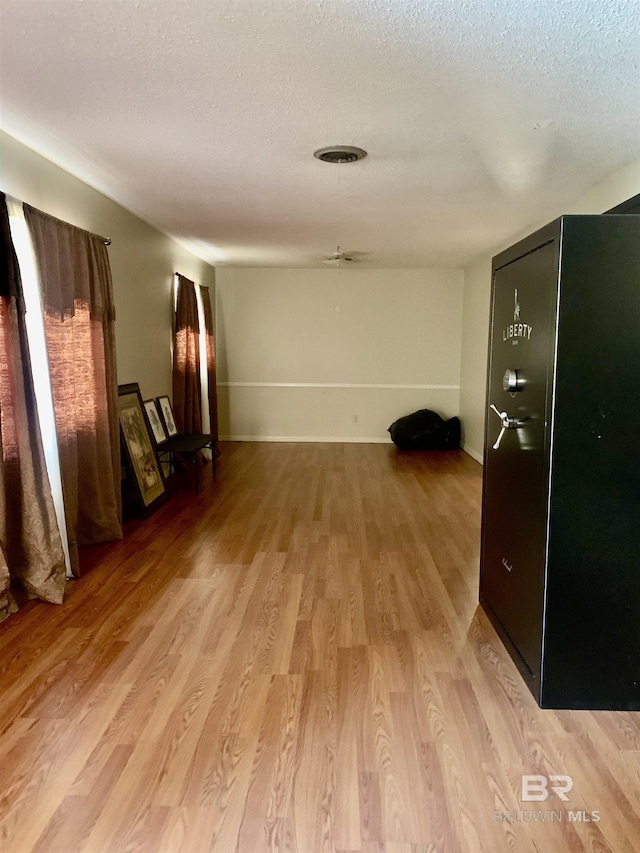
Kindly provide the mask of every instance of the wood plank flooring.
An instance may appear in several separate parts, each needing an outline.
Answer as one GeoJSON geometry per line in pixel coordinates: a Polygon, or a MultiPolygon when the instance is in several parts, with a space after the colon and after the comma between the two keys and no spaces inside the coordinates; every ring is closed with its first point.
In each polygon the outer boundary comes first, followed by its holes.
{"type": "Polygon", "coordinates": [[[390,445],[226,444],[214,484],[207,467],[199,497],[188,482],[149,520],[130,524],[125,539],[85,553],[89,570],[70,586],[61,608],[33,601],[0,627],[0,852],[5,853],[170,853],[292,851],[299,853],[557,853],[580,851],[627,853],[640,849],[640,714],[540,711],[477,604],[481,467],[461,451],[403,455],[390,445]],[[574,781],[569,801],[522,802],[521,774],[569,774],[574,781]]]}

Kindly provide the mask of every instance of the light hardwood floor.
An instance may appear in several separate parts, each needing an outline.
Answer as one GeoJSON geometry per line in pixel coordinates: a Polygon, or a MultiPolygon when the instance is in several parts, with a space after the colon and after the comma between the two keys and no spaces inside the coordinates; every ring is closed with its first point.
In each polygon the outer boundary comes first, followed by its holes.
{"type": "Polygon", "coordinates": [[[629,853],[640,849],[640,714],[540,711],[477,604],[481,467],[462,452],[400,455],[391,445],[226,444],[214,482],[207,468],[198,498],[188,482],[150,520],[130,525],[125,540],[91,550],[91,570],[71,586],[63,607],[32,603],[0,627],[0,849],[2,853],[243,852],[471,853],[597,851],[629,853]],[[568,774],[574,779],[569,801],[521,802],[521,774],[568,774]],[[570,820],[569,808],[577,818],[600,812],[600,822],[570,820]]]}

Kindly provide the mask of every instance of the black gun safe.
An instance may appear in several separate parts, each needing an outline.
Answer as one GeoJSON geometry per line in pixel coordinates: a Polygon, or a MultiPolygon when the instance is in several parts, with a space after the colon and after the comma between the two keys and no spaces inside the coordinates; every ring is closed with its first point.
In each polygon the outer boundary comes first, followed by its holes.
{"type": "Polygon", "coordinates": [[[485,447],[480,602],[542,708],[640,710],[640,215],[564,216],[494,258],[485,447]]]}

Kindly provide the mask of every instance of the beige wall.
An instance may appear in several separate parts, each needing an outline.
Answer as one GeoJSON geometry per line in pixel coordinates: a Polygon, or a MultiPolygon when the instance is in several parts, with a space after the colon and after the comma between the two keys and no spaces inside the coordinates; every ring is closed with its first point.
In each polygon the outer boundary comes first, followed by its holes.
{"type": "Polygon", "coordinates": [[[179,271],[196,282],[214,288],[214,269],[161,233],[97,191],[7,135],[0,132],[0,190],[70,223],[112,239],[109,251],[117,316],[116,337],[119,383],[139,382],[144,397],[171,393],[171,350],[173,301],[172,292],[174,272],[179,271]]]}
{"type": "Polygon", "coordinates": [[[640,161],[636,161],[595,186],[561,209],[550,213],[547,219],[532,226],[525,231],[514,234],[490,253],[478,259],[464,270],[464,307],[463,314],[460,407],[460,414],[463,425],[463,447],[475,458],[482,462],[484,438],[486,373],[487,361],[492,257],[518,240],[562,214],[602,213],[640,192],[640,161]]]}
{"type": "MultiPolygon", "coordinates": [[[[387,440],[386,427],[399,416],[426,406],[440,411],[445,417],[461,413],[464,446],[475,458],[482,459],[491,256],[562,213],[599,213],[640,192],[640,160],[624,168],[524,232],[516,233],[464,270],[281,270],[220,268],[218,272],[217,339],[220,376],[221,434],[265,438],[289,437],[355,440],[387,440]]],[[[0,189],[55,216],[112,239],[110,254],[117,314],[118,381],[139,381],[144,397],[171,392],[172,275],[176,270],[213,290],[214,269],[111,200],[0,131],[0,189]]]]}
{"type": "Polygon", "coordinates": [[[242,438],[368,441],[388,441],[387,427],[397,418],[420,408],[433,408],[446,417],[458,414],[462,303],[462,270],[348,270],[218,268],[216,284],[216,304],[220,422],[220,434],[242,438]]]}

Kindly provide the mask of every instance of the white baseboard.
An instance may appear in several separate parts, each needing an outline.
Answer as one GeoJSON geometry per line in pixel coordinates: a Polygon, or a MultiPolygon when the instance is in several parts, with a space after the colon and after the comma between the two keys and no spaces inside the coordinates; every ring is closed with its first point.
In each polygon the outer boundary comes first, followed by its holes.
{"type": "MultiPolygon", "coordinates": [[[[221,435],[218,440],[223,441],[256,442],[291,443],[363,443],[392,444],[391,439],[381,437],[305,436],[237,435],[221,435]]],[[[475,460],[483,465],[483,457],[467,445],[463,445],[462,449],[475,460]]]]}
{"type": "Polygon", "coordinates": [[[351,436],[347,437],[333,436],[326,437],[320,436],[272,436],[250,435],[221,435],[218,440],[223,441],[264,442],[276,442],[281,443],[285,442],[298,443],[385,443],[391,443],[390,437],[355,437],[351,436]]]}
{"type": "Polygon", "coordinates": [[[462,449],[475,460],[481,464],[485,461],[483,459],[483,455],[478,453],[469,446],[470,445],[463,444],[462,449]]]}

